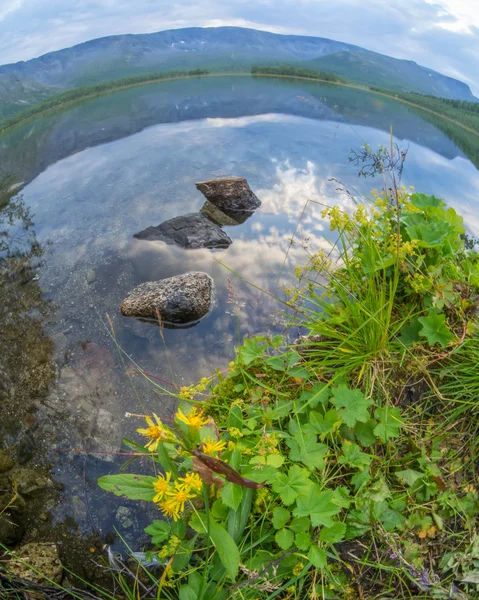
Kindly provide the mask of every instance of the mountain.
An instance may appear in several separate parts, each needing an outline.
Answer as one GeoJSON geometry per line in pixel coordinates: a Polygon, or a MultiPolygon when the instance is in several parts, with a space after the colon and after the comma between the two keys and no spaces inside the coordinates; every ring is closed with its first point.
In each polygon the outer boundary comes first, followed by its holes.
{"type": "Polygon", "coordinates": [[[290,63],[315,65],[328,64],[330,69],[362,83],[380,82],[387,88],[414,91],[464,100],[475,100],[466,84],[420,66],[413,62],[399,60],[372,52],[356,46],[324,38],[274,34],[267,32],[235,27],[189,28],[148,34],[112,36],[97,39],[69,48],[49,53],[32,60],[0,66],[0,117],[6,117],[32,105],[53,94],[82,85],[86,85],[149,72],[202,67],[215,71],[241,71],[257,63],[278,64],[290,63]]]}

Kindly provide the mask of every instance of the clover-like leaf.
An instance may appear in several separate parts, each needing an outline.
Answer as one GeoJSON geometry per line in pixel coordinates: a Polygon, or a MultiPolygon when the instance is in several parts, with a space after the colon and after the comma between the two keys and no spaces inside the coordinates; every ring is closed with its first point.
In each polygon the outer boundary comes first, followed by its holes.
{"type": "Polygon", "coordinates": [[[327,556],[325,551],[315,546],[311,546],[308,556],[309,561],[317,568],[322,569],[326,566],[327,562],[327,556]]]}
{"type": "Polygon", "coordinates": [[[278,506],[273,509],[273,513],[272,524],[275,529],[282,529],[286,524],[289,520],[292,514],[288,510],[283,507],[278,506]]]}
{"type": "Polygon", "coordinates": [[[309,479],[309,474],[307,470],[296,465],[293,465],[287,474],[282,473],[278,473],[272,485],[274,491],[280,496],[283,503],[287,506],[292,504],[300,494],[308,494],[309,490],[313,483],[309,479]]]}
{"type": "Polygon", "coordinates": [[[401,417],[400,408],[395,407],[384,406],[386,407],[376,408],[375,415],[379,422],[375,428],[374,433],[379,439],[385,443],[392,438],[398,437],[399,431],[403,424],[401,417]]]}
{"type": "Polygon", "coordinates": [[[317,469],[322,470],[325,464],[324,458],[330,448],[326,444],[318,443],[315,435],[302,435],[302,432],[298,432],[293,439],[288,439],[286,442],[290,449],[289,457],[292,461],[301,462],[307,466],[310,470],[317,469]]]}
{"type": "Polygon", "coordinates": [[[340,455],[338,461],[341,464],[346,464],[350,466],[355,468],[362,469],[368,466],[372,460],[372,456],[366,453],[362,452],[360,448],[357,444],[348,443],[344,442],[342,448],[343,454],[340,455]]]}
{"type": "Polygon", "coordinates": [[[321,530],[319,538],[321,541],[333,544],[337,543],[343,540],[346,530],[346,525],[341,522],[336,522],[330,527],[326,527],[321,530]]]}
{"type": "Polygon", "coordinates": [[[332,517],[341,511],[341,507],[333,503],[333,490],[320,491],[319,485],[312,485],[309,491],[308,495],[302,495],[297,498],[297,506],[293,512],[295,516],[300,517],[305,516],[309,516],[313,527],[323,525],[328,527],[334,524],[332,517]]]}
{"type": "Polygon", "coordinates": [[[422,326],[419,335],[427,338],[429,345],[434,345],[438,342],[444,349],[452,338],[454,336],[445,323],[445,315],[434,312],[430,312],[426,317],[421,317],[418,319],[422,326]]]}
{"type": "Polygon", "coordinates": [[[294,542],[294,534],[290,529],[284,528],[277,532],[275,536],[275,540],[278,545],[281,549],[286,550],[291,547],[294,542]]]}
{"type": "Polygon", "coordinates": [[[358,389],[351,390],[344,384],[342,384],[332,390],[332,395],[331,402],[339,411],[340,416],[346,425],[353,427],[358,421],[363,422],[367,422],[370,417],[368,407],[372,404],[372,400],[365,397],[363,393],[358,389]]]}

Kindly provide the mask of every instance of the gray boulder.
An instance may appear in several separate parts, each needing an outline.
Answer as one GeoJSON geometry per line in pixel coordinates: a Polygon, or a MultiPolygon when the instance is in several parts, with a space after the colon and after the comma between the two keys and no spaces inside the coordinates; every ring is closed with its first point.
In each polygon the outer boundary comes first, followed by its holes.
{"type": "Polygon", "coordinates": [[[214,223],[219,226],[236,226],[242,224],[252,216],[253,212],[245,211],[233,211],[221,210],[210,202],[207,199],[200,212],[204,214],[214,223]]]}
{"type": "Polygon", "coordinates": [[[189,272],[184,274],[153,282],[144,283],[133,289],[121,304],[120,308],[122,315],[157,320],[157,310],[163,322],[175,324],[188,324],[199,320],[209,312],[214,298],[214,282],[210,276],[202,272],[189,272]]]}
{"type": "Polygon", "coordinates": [[[157,226],[151,226],[133,236],[136,238],[154,241],[162,241],[168,244],[176,244],[184,248],[227,248],[232,242],[231,238],[216,224],[211,221],[205,214],[199,212],[176,217],[172,219],[168,220],[157,226]]]}
{"type": "Polygon", "coordinates": [[[195,184],[197,189],[213,204],[222,211],[241,211],[252,212],[260,206],[261,202],[251,190],[245,178],[239,177],[229,177],[199,182],[195,184]]]}

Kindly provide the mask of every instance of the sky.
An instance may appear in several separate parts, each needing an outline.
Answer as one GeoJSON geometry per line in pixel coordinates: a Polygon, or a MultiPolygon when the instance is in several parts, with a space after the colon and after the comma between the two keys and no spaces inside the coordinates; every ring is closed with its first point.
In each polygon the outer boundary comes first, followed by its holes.
{"type": "Polygon", "coordinates": [[[275,32],[324,37],[354,44],[395,57],[411,60],[468,83],[475,94],[479,97],[479,0],[353,0],[80,0],[0,0],[0,64],[27,60],[48,52],[77,44],[94,38],[123,33],[144,33],[193,26],[243,26],[275,32]]]}

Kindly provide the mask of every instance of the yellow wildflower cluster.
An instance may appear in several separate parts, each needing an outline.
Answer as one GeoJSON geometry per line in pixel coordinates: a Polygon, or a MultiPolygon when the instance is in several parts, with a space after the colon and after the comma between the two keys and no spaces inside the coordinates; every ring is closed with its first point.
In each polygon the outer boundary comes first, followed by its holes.
{"type": "Polygon", "coordinates": [[[196,394],[204,392],[210,382],[209,378],[205,377],[201,378],[199,383],[195,385],[185,386],[180,387],[179,394],[180,398],[186,400],[190,400],[194,398],[196,394]]]}
{"type": "Polygon", "coordinates": [[[263,513],[267,509],[269,500],[272,493],[265,487],[264,487],[257,490],[254,502],[254,513],[263,513]]]}
{"type": "Polygon", "coordinates": [[[179,408],[175,416],[176,420],[182,422],[187,425],[193,429],[200,429],[204,425],[208,423],[210,419],[204,415],[202,411],[198,410],[196,407],[192,407],[188,413],[186,414],[179,408]]]}
{"type": "Polygon", "coordinates": [[[304,568],[304,564],[302,562],[298,562],[293,569],[293,575],[295,575],[296,576],[300,574],[304,568]]]}
{"type": "Polygon", "coordinates": [[[149,439],[145,447],[152,451],[156,451],[160,442],[167,441],[173,441],[175,438],[173,433],[169,428],[165,426],[156,414],[153,414],[154,420],[149,416],[145,417],[148,427],[137,429],[137,432],[149,439]]]}
{"type": "Polygon", "coordinates": [[[231,427],[227,429],[230,434],[232,438],[239,438],[243,437],[243,433],[237,428],[235,427],[231,427]]]}
{"type": "Polygon", "coordinates": [[[160,474],[157,479],[152,485],[156,494],[153,499],[166,517],[173,518],[176,522],[180,517],[182,512],[184,511],[186,502],[199,495],[202,490],[202,481],[200,477],[197,473],[189,473],[173,482],[171,480],[171,472],[167,472],[164,476],[160,474]]]}
{"type": "Polygon", "coordinates": [[[327,218],[329,221],[331,230],[346,231],[352,231],[354,227],[354,224],[349,215],[343,210],[338,206],[328,207],[323,210],[321,214],[322,218],[327,218]]]}
{"type": "Polygon", "coordinates": [[[178,548],[181,541],[177,536],[171,535],[168,540],[159,551],[158,554],[159,558],[163,558],[164,559],[175,554],[178,548]]]}

